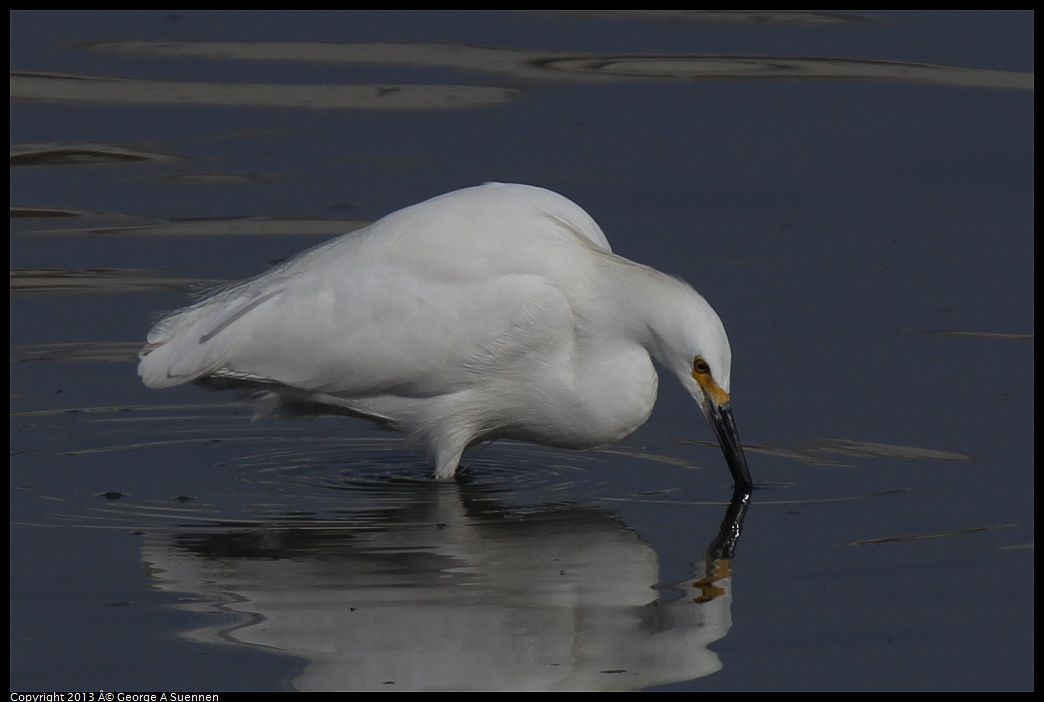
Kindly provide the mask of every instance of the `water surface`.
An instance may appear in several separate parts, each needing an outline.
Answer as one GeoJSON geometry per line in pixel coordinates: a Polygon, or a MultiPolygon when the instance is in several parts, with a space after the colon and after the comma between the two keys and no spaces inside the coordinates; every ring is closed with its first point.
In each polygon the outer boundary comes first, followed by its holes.
{"type": "Polygon", "coordinates": [[[522,689],[1023,689],[1033,689],[1033,14],[1027,13],[456,12],[222,13],[144,12],[18,12],[11,14],[11,690],[522,689]],[[188,387],[149,392],[135,374],[135,354],[157,312],[185,305],[191,293],[244,276],[422,198],[490,180],[532,183],[563,192],[593,214],[618,252],[691,281],[720,312],[734,345],[733,405],[757,489],[738,529],[724,462],[698,409],[667,377],[651,422],[619,446],[578,454],[503,441],[469,455],[465,479],[451,485],[432,484],[422,456],[366,423],[343,419],[251,422],[252,408],[235,397],[188,387]]]}

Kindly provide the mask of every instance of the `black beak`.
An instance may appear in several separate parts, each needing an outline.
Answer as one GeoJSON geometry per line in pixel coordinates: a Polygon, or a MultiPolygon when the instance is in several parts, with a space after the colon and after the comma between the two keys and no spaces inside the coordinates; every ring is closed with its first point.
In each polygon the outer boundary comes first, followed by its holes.
{"type": "Polygon", "coordinates": [[[708,415],[725,457],[736,487],[748,493],[753,489],[753,485],[745,457],[735,424],[729,403],[717,405],[710,401],[710,411],[708,415]]]}

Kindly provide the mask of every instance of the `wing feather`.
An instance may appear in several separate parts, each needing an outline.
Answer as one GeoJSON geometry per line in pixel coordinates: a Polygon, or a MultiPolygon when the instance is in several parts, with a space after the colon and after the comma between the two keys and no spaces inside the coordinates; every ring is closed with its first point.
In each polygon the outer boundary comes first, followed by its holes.
{"type": "Polygon", "coordinates": [[[423,397],[456,392],[476,381],[475,367],[488,366],[490,351],[510,359],[506,347],[516,343],[521,353],[550,328],[546,320],[529,320],[535,302],[559,298],[552,306],[568,315],[568,304],[561,296],[583,272],[591,246],[608,252],[605,236],[584,210],[562,197],[535,187],[492,184],[449,194],[389,215],[375,224],[312,249],[257,278],[238,284],[158,322],[140,355],[139,373],[147,386],[161,388],[213,376],[278,384],[312,393],[346,398],[423,397]]]}

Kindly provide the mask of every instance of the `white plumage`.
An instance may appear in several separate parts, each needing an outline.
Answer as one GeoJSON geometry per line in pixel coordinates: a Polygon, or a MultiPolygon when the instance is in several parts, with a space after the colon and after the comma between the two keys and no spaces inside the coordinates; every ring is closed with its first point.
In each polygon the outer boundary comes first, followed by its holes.
{"type": "Polygon", "coordinates": [[[613,254],[601,229],[583,209],[561,195],[531,186],[493,183],[452,192],[390,214],[367,227],[311,249],[256,278],[233,285],[162,319],[149,334],[138,370],[147,386],[160,389],[195,380],[255,388],[267,408],[347,413],[371,418],[422,441],[434,456],[437,478],[452,477],[466,448],[479,441],[507,437],[567,448],[591,448],[624,438],[646,421],[656,400],[657,378],[653,358],[677,377],[712,421],[738,486],[750,488],[750,480],[729,407],[731,352],[724,328],[710,305],[686,283],[613,254]]]}

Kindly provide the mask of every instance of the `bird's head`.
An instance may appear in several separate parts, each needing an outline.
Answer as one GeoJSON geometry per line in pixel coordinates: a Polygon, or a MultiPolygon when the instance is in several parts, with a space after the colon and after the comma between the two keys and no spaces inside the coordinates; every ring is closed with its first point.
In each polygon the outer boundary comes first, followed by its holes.
{"type": "Polygon", "coordinates": [[[691,377],[695,382],[695,388],[686,384],[695,399],[710,422],[716,435],[737,488],[749,491],[753,486],[746,460],[733,417],[728,389],[729,383],[729,367],[727,363],[724,367],[721,383],[717,380],[710,364],[701,356],[695,356],[692,363],[691,377]]]}
{"type": "Polygon", "coordinates": [[[697,402],[710,422],[721,447],[737,488],[749,492],[753,485],[731,409],[730,384],[732,354],[728,339],[719,317],[702,296],[686,286],[686,290],[676,297],[667,321],[658,331],[659,360],[673,372],[681,383],[697,402]]]}

